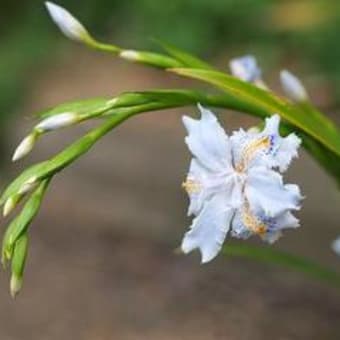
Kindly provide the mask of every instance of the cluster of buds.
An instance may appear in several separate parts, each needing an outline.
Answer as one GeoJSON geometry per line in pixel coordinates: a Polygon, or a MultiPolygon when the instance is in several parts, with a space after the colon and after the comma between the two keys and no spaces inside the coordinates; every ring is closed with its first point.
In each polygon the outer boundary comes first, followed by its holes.
{"type": "MultiPolygon", "coordinates": [[[[247,55],[245,56],[236,58],[231,60],[229,65],[232,75],[246,82],[249,82],[261,88],[266,89],[268,88],[262,78],[262,72],[258,65],[255,57],[251,55],[247,55]]],[[[303,103],[308,101],[309,97],[307,91],[301,81],[295,75],[290,72],[286,70],[282,70],[280,74],[280,80],[282,88],[287,98],[296,103],[303,103]]]]}
{"type": "Polygon", "coordinates": [[[67,112],[65,113],[61,113],[44,119],[38,124],[33,128],[32,132],[23,139],[19,144],[15,150],[11,161],[16,161],[24,157],[31,152],[34,146],[38,139],[42,134],[75,124],[81,120],[78,114],[73,112],[67,112]]]}

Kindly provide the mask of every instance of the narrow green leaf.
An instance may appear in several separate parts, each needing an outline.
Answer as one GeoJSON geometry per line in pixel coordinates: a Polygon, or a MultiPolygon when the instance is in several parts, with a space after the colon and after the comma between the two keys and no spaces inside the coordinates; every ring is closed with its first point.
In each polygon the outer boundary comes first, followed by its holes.
{"type": "Polygon", "coordinates": [[[94,129],[49,160],[33,165],[21,173],[4,191],[0,199],[0,206],[10,197],[17,194],[22,186],[33,177],[38,181],[50,177],[71,163],[89,150],[96,142],[99,139],[113,128],[118,125],[136,112],[140,112],[140,110],[147,110],[147,106],[143,106],[139,107],[134,107],[127,109],[117,109],[114,114],[105,121],[102,125],[95,129],[94,129]]]}
{"type": "Polygon", "coordinates": [[[13,253],[12,264],[11,269],[14,274],[19,277],[22,277],[24,270],[28,247],[28,236],[26,232],[19,237],[15,243],[15,245],[13,253]]]}
{"type": "Polygon", "coordinates": [[[22,288],[23,276],[28,250],[28,236],[26,232],[20,236],[16,242],[14,248],[12,261],[11,266],[11,276],[10,289],[12,297],[15,298],[22,288]]]}
{"type": "Polygon", "coordinates": [[[105,111],[107,108],[107,104],[110,99],[108,98],[93,98],[84,100],[68,102],[46,110],[37,113],[37,116],[41,118],[46,118],[55,115],[68,112],[73,112],[77,113],[81,115],[89,112],[93,113],[105,111]]]}
{"type": "Polygon", "coordinates": [[[194,56],[189,53],[182,50],[170,44],[165,42],[158,39],[153,39],[156,43],[162,47],[168,53],[186,66],[191,68],[206,69],[212,70],[215,69],[213,66],[206,62],[194,56]]]}
{"type": "Polygon", "coordinates": [[[330,121],[325,117],[321,120],[314,115],[309,115],[302,111],[296,108],[288,102],[279,98],[270,92],[264,90],[223,73],[214,71],[196,69],[182,68],[180,69],[172,69],[171,71],[177,74],[205,81],[214,85],[229,93],[234,95],[245,101],[249,104],[262,109],[269,115],[279,113],[281,117],[294,126],[305,132],[320,142],[326,147],[340,156],[340,133],[338,128],[330,121]]]}
{"type": "Polygon", "coordinates": [[[228,243],[222,250],[223,254],[227,256],[234,256],[243,257],[262,262],[286,267],[308,275],[312,277],[326,282],[340,289],[340,274],[331,270],[312,261],[298,256],[286,253],[264,246],[259,247],[243,244],[236,244],[228,243]]]}
{"type": "Polygon", "coordinates": [[[49,180],[44,180],[31,195],[25,204],[21,212],[14,219],[10,224],[7,229],[4,236],[3,240],[2,251],[2,258],[3,264],[12,257],[15,244],[22,234],[26,233],[28,227],[33,219],[36,215],[39,209],[46,190],[49,182],[49,180]]]}

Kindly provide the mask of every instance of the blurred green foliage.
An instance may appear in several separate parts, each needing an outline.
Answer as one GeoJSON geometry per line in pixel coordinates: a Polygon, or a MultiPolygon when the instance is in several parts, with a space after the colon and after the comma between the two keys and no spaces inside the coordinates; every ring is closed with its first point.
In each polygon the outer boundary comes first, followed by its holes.
{"type": "MultiPolygon", "coordinates": [[[[75,0],[61,0],[57,3],[64,6],[77,16],[96,37],[108,39],[125,47],[149,48],[153,42],[149,38],[155,37],[207,58],[211,58],[224,53],[230,57],[245,53],[256,53],[262,60],[261,65],[273,66],[287,63],[295,65],[298,59],[298,67],[305,71],[324,75],[337,89],[340,84],[340,46],[337,39],[340,34],[340,27],[337,23],[340,18],[340,2],[332,0],[176,0],[169,1],[151,0],[132,0],[128,1],[108,0],[84,0],[80,2],[75,0]]],[[[64,39],[51,22],[41,1],[31,0],[21,0],[20,3],[10,0],[1,0],[0,35],[1,46],[0,55],[0,109],[1,117],[6,117],[16,106],[22,97],[34,74],[38,73],[43,62],[47,63],[56,53],[60,42],[64,39]]]]}

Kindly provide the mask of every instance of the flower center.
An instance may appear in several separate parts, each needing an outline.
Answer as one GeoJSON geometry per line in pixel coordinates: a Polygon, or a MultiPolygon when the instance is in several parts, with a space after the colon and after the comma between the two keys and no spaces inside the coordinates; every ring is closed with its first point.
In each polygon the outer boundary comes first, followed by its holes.
{"type": "Polygon", "coordinates": [[[249,204],[247,200],[246,200],[242,209],[242,221],[246,228],[247,228],[251,231],[256,234],[262,235],[266,233],[267,229],[267,225],[257,217],[251,212],[249,204]]]}
{"type": "Polygon", "coordinates": [[[259,138],[252,141],[247,145],[245,147],[242,152],[240,161],[236,164],[235,168],[236,172],[244,172],[248,166],[249,164],[259,152],[262,152],[266,150],[270,150],[272,145],[272,137],[270,136],[266,136],[259,138]]]}

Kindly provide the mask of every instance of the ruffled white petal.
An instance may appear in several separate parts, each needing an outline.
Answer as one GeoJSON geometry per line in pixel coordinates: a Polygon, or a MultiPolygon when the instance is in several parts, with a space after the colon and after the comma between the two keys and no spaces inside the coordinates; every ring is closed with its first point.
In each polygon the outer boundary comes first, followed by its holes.
{"type": "Polygon", "coordinates": [[[273,116],[265,120],[265,127],[261,134],[269,136],[272,138],[272,149],[267,155],[267,159],[271,167],[278,167],[281,172],[286,171],[292,159],[298,156],[297,150],[301,144],[301,139],[292,133],[285,137],[281,137],[279,133],[279,129],[280,117],[277,115],[273,115],[273,116]]]}
{"type": "Polygon", "coordinates": [[[231,152],[229,140],[223,129],[218,122],[214,114],[208,110],[198,105],[201,113],[201,119],[196,120],[186,116],[183,117],[183,122],[187,130],[188,134],[185,140],[191,152],[199,161],[203,165],[210,170],[214,171],[223,172],[231,171],[231,152]]]}
{"type": "Polygon", "coordinates": [[[190,199],[190,202],[188,210],[188,215],[196,215],[200,212],[205,201],[211,198],[215,194],[221,191],[226,189],[226,182],[224,176],[215,173],[206,168],[196,159],[192,159],[190,166],[189,172],[185,183],[183,183],[184,188],[186,189],[190,199]]]}
{"type": "Polygon", "coordinates": [[[231,235],[236,238],[242,239],[246,239],[253,235],[253,232],[248,229],[244,224],[242,218],[241,209],[237,210],[233,218],[231,226],[231,235]]]}
{"type": "Polygon", "coordinates": [[[282,231],[283,229],[292,228],[297,228],[300,226],[299,221],[290,211],[287,211],[274,218],[269,218],[267,221],[268,227],[268,231],[263,235],[261,237],[263,240],[271,244],[272,244],[278,240],[282,235],[282,231]]]}
{"type": "Polygon", "coordinates": [[[270,244],[272,244],[276,242],[282,235],[282,231],[271,231],[273,232],[268,232],[261,236],[262,240],[270,244]]]}
{"type": "Polygon", "coordinates": [[[244,81],[249,82],[254,82],[261,79],[261,69],[258,67],[257,62],[255,57],[251,55],[241,57],[237,58],[231,60],[229,64],[232,75],[244,81]]]}
{"type": "Polygon", "coordinates": [[[272,170],[267,169],[263,167],[255,167],[250,169],[248,175],[245,187],[245,194],[249,203],[251,208],[255,211],[263,211],[266,216],[271,217],[277,216],[288,210],[298,210],[300,206],[300,202],[302,199],[298,186],[292,184],[284,185],[280,174],[272,170]]]}
{"type": "Polygon", "coordinates": [[[297,228],[300,226],[299,221],[290,211],[287,211],[274,218],[272,222],[272,229],[279,230],[290,228],[297,228]]]}
{"type": "Polygon", "coordinates": [[[259,165],[273,168],[277,168],[282,172],[287,169],[292,159],[298,156],[297,151],[302,141],[293,133],[285,137],[281,137],[279,133],[279,128],[280,118],[277,114],[265,120],[265,127],[261,132],[245,131],[241,129],[238,131],[234,132],[230,139],[232,146],[233,158],[236,165],[245,160],[245,166],[248,168],[259,165]]]}
{"type": "Polygon", "coordinates": [[[222,195],[217,195],[205,203],[201,213],[194,219],[189,231],[184,236],[181,247],[184,253],[188,253],[195,249],[199,249],[201,254],[201,262],[204,263],[211,261],[219,252],[222,246],[229,228],[234,209],[225,206],[225,197],[222,195]]]}

